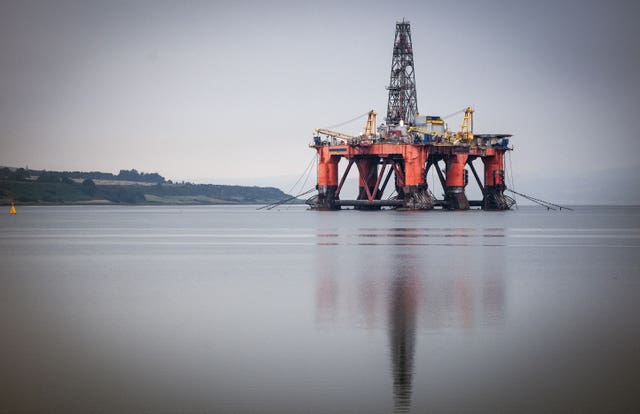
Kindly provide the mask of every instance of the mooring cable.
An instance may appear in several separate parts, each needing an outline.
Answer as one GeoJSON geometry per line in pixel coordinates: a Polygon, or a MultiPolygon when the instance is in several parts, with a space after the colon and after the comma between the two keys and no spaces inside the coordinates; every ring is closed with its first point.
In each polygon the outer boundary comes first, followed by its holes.
{"type": "Polygon", "coordinates": [[[274,208],[279,205],[284,204],[301,196],[303,196],[312,192],[316,190],[315,186],[300,194],[272,203],[262,206],[256,209],[257,210],[267,209],[270,210],[274,208]]]}
{"type": "MultiPolygon", "coordinates": [[[[287,194],[291,193],[296,187],[301,180],[306,174],[306,177],[303,183],[300,187],[302,189],[306,184],[313,168],[311,168],[314,164],[318,156],[317,152],[312,158],[303,172],[296,182],[292,185],[287,194]]],[[[276,206],[285,203],[303,195],[307,194],[313,190],[315,190],[315,186],[313,188],[295,196],[294,196],[259,207],[257,210],[266,209],[271,209],[276,206]]]]}
{"type": "MultiPolygon", "coordinates": [[[[318,154],[316,153],[307,167],[303,173],[303,176],[306,172],[306,176],[298,191],[301,191],[306,185],[311,174],[314,169],[310,168],[317,162],[318,154]]],[[[293,193],[292,192],[292,190],[295,189],[295,183],[291,190],[289,190],[287,194],[293,193]]],[[[301,176],[298,180],[298,183],[300,180],[301,176]]]]}
{"type": "MultiPolygon", "coordinates": [[[[303,171],[301,175],[297,180],[287,192],[287,193],[291,193],[296,187],[300,181],[305,175],[306,174],[307,178],[307,180],[311,170],[311,167],[314,163],[316,160],[318,156],[317,152],[316,154],[314,154],[306,168],[303,171]]],[[[304,187],[304,183],[301,187],[302,188],[304,187]]]]}
{"type": "MultiPolygon", "coordinates": [[[[512,160],[511,153],[507,151],[507,154],[509,162],[509,174],[511,182],[510,188],[515,188],[513,171],[512,164],[512,160]]],[[[514,203],[516,207],[516,209],[518,209],[517,198],[514,194],[514,203]]]]}
{"type": "Polygon", "coordinates": [[[549,209],[555,210],[554,206],[561,210],[564,209],[572,211],[575,209],[569,207],[563,206],[543,200],[534,197],[521,193],[507,187],[507,191],[516,194],[533,202],[549,209]]]}

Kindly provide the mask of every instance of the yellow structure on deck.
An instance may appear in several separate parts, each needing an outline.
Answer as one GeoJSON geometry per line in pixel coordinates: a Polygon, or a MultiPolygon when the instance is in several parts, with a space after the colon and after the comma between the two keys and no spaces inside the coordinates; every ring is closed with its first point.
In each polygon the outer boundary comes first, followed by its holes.
{"type": "Polygon", "coordinates": [[[464,115],[460,130],[459,132],[455,134],[455,139],[460,140],[467,141],[471,141],[473,138],[473,115],[474,111],[471,107],[467,107],[464,111],[464,115]]]}
{"type": "Polygon", "coordinates": [[[11,203],[10,214],[15,215],[17,212],[13,202],[11,203]]]}
{"type": "Polygon", "coordinates": [[[377,114],[375,110],[372,110],[368,112],[368,118],[365,127],[363,135],[364,138],[370,138],[375,136],[376,134],[376,116],[377,114]]]}

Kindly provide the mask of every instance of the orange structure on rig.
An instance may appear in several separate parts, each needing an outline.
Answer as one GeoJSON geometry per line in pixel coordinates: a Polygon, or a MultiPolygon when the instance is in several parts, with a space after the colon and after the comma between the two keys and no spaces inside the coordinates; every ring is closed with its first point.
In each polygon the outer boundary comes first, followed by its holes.
{"type": "Polygon", "coordinates": [[[316,129],[312,146],[318,152],[318,170],[317,193],[306,202],[314,209],[325,210],[337,210],[344,206],[351,206],[358,209],[379,209],[383,207],[392,207],[416,210],[425,210],[437,207],[454,210],[464,210],[474,206],[489,210],[509,210],[515,201],[505,194],[504,153],[509,150],[509,134],[473,134],[473,109],[468,107],[462,111],[464,115],[460,130],[456,132],[450,131],[442,118],[438,116],[427,116],[418,114],[410,25],[408,21],[397,22],[390,81],[386,123],[376,127],[376,111],[369,111],[363,135],[354,136],[326,129],[316,129]],[[359,175],[359,193],[355,200],[340,199],[341,190],[354,163],[359,175]],[[433,167],[444,190],[444,198],[438,201],[428,187],[426,176],[433,167]],[[468,200],[464,191],[468,181],[468,166],[482,192],[482,200],[468,200]],[[393,174],[396,196],[384,199],[383,195],[393,174]],[[484,165],[484,181],[480,178],[473,163],[479,157],[484,165]],[[340,178],[338,166],[343,157],[349,162],[340,178]],[[444,173],[440,166],[444,162],[444,173]]]}

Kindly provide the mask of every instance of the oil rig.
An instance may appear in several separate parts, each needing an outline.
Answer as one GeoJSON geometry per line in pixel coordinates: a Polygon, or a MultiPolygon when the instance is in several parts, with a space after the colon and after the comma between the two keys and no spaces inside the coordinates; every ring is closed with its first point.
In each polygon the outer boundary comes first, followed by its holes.
{"type": "Polygon", "coordinates": [[[376,111],[369,111],[363,133],[355,136],[328,129],[315,129],[312,146],[318,154],[316,194],[306,201],[313,210],[338,210],[346,206],[364,210],[373,210],[385,207],[413,210],[428,210],[437,207],[450,210],[466,210],[476,206],[486,210],[509,210],[515,201],[504,194],[506,188],[504,162],[506,152],[512,150],[509,146],[510,134],[473,134],[473,110],[470,106],[463,110],[464,115],[459,131],[451,131],[441,116],[422,115],[418,111],[410,22],[403,20],[396,27],[388,95],[386,124],[376,125],[376,111]],[[354,163],[359,175],[359,192],[356,200],[340,199],[340,192],[354,163]],[[437,199],[427,185],[427,175],[433,167],[444,190],[444,199],[437,199]],[[483,195],[482,200],[468,200],[465,191],[469,178],[468,166],[483,195]],[[393,174],[395,190],[390,197],[382,198],[393,174]],[[481,158],[484,169],[483,181],[472,161],[481,158]],[[344,158],[348,162],[343,174],[339,176],[339,163],[344,158]]]}

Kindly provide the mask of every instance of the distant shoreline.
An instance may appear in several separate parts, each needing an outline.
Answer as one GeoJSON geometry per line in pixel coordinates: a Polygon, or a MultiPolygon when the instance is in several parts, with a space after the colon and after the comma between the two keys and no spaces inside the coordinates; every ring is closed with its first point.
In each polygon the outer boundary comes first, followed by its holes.
{"type": "MultiPolygon", "coordinates": [[[[126,206],[130,207],[135,206],[156,206],[160,207],[167,206],[218,206],[231,205],[240,206],[244,205],[249,206],[259,206],[273,204],[273,202],[234,202],[202,203],[195,202],[173,203],[141,202],[136,203],[114,202],[106,200],[97,200],[93,202],[89,201],[75,202],[13,202],[17,206],[30,206],[28,207],[39,206],[126,206]]],[[[304,200],[292,200],[292,201],[281,205],[305,205],[304,200]]],[[[0,201],[0,206],[10,207],[11,202],[0,201]]]]}
{"type": "MultiPolygon", "coordinates": [[[[188,182],[173,182],[156,173],[142,173],[135,170],[121,170],[117,175],[101,172],[63,171],[49,171],[18,168],[0,167],[0,205],[6,205],[12,202],[23,205],[232,205],[243,204],[258,205],[275,203],[293,197],[274,187],[206,184],[195,184],[188,182]]],[[[305,202],[292,200],[291,204],[305,202]]]]}

